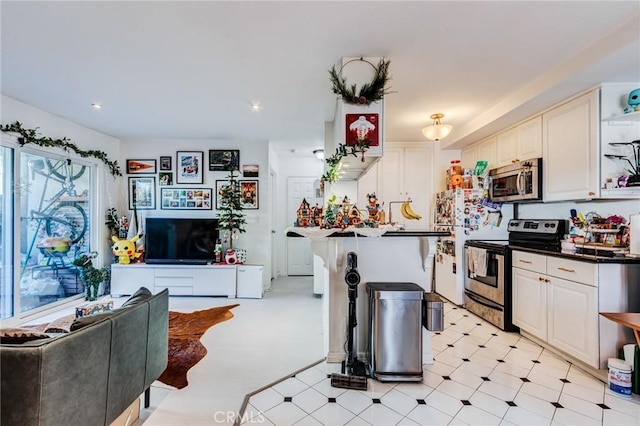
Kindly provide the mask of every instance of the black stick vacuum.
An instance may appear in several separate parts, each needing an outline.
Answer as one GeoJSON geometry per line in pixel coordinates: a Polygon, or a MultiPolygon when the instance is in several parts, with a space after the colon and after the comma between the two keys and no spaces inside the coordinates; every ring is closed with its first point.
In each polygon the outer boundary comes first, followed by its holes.
{"type": "Polygon", "coordinates": [[[341,373],[334,373],[331,377],[331,386],[341,388],[360,390],[367,390],[367,371],[365,363],[357,359],[356,351],[354,349],[355,335],[355,331],[357,324],[356,307],[357,293],[357,287],[360,282],[360,276],[357,270],[357,255],[354,251],[347,254],[347,266],[345,276],[345,281],[348,287],[349,308],[348,319],[347,358],[342,362],[341,373]]]}

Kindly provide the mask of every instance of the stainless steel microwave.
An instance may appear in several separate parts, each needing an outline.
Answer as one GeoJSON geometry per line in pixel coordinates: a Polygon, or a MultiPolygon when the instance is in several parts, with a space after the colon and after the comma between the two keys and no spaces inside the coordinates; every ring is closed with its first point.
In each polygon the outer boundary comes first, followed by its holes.
{"type": "Polygon", "coordinates": [[[529,202],[542,200],[542,158],[536,158],[523,161],[519,161],[507,166],[496,168],[489,171],[489,196],[492,202],[529,202]]]}

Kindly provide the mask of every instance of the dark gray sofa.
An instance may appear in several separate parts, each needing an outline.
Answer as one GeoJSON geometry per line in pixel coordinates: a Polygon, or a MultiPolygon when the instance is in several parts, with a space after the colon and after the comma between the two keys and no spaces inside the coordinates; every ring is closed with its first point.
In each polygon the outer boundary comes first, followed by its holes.
{"type": "Polygon", "coordinates": [[[164,290],[133,305],[105,314],[95,315],[95,321],[84,327],[61,336],[19,344],[0,344],[0,422],[3,426],[50,425],[109,425],[145,391],[147,399],[149,387],[160,376],[167,366],[168,352],[168,291],[164,290]]]}

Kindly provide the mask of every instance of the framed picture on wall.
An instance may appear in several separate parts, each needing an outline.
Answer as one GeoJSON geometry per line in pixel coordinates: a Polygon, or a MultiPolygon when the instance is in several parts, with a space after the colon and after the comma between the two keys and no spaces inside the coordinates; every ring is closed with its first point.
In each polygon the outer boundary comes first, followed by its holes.
{"type": "Polygon", "coordinates": [[[234,171],[239,171],[240,160],[239,159],[239,150],[209,150],[209,171],[226,171],[230,170],[230,166],[234,171]]]}
{"type": "Polygon", "coordinates": [[[161,188],[161,209],[165,210],[168,209],[197,210],[212,210],[212,192],[211,188],[161,188]]]}
{"type": "Polygon", "coordinates": [[[220,192],[223,187],[228,184],[228,180],[216,180],[215,191],[215,206],[216,210],[220,208],[221,206],[221,201],[220,192]]]}
{"type": "Polygon", "coordinates": [[[173,185],[173,173],[171,172],[159,172],[159,186],[169,186],[173,185]]]}
{"type": "Polygon", "coordinates": [[[258,180],[239,180],[242,200],[242,209],[259,209],[258,201],[259,197],[258,188],[258,180]]]}
{"type": "Polygon", "coordinates": [[[138,210],[152,210],[156,209],[155,189],[156,185],[156,177],[129,177],[128,193],[129,197],[129,209],[133,211],[134,207],[138,210]]]}
{"type": "Polygon", "coordinates": [[[160,170],[167,171],[168,171],[172,170],[172,157],[170,156],[161,156],[160,159],[160,170]]]}
{"type": "Polygon", "coordinates": [[[259,175],[259,165],[255,164],[248,165],[244,164],[242,168],[243,173],[243,177],[247,178],[248,177],[258,177],[259,175]]]}
{"type": "Polygon", "coordinates": [[[200,151],[178,151],[176,157],[176,184],[203,184],[203,167],[204,152],[200,151]]]}
{"type": "Polygon", "coordinates": [[[156,159],[127,159],[126,164],[127,174],[156,174],[156,159]]]}

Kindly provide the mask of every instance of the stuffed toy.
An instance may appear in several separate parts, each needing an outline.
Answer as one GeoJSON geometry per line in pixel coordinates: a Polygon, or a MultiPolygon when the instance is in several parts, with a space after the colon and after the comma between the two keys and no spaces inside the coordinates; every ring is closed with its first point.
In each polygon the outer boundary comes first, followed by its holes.
{"type": "Polygon", "coordinates": [[[141,253],[136,252],[136,247],[135,242],[140,239],[140,235],[135,235],[132,239],[128,240],[124,239],[120,239],[115,236],[111,236],[114,243],[112,247],[113,254],[119,258],[118,264],[130,264],[132,259],[136,259],[140,257],[141,253]]]}
{"type": "Polygon", "coordinates": [[[624,109],[624,113],[629,113],[633,112],[640,111],[640,88],[633,90],[629,93],[628,100],[629,107],[628,107],[624,109]]]}

